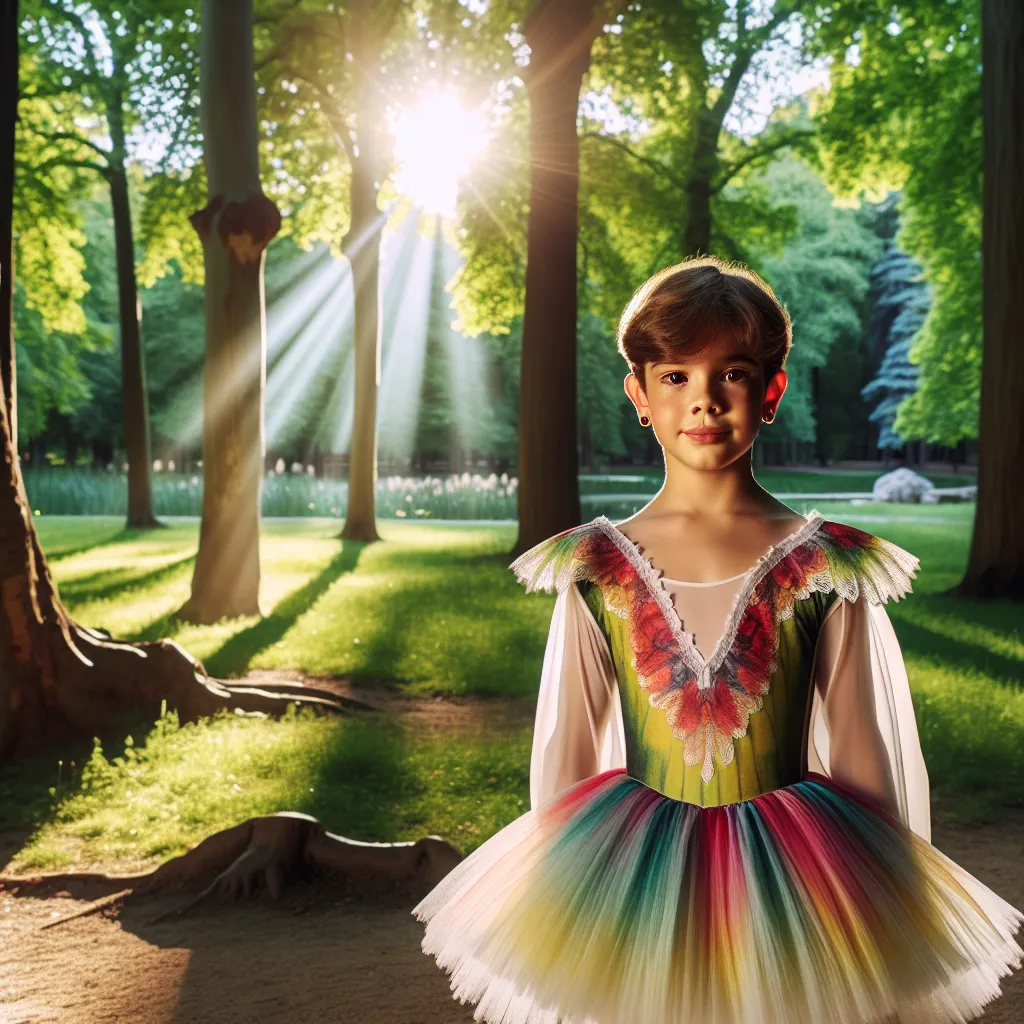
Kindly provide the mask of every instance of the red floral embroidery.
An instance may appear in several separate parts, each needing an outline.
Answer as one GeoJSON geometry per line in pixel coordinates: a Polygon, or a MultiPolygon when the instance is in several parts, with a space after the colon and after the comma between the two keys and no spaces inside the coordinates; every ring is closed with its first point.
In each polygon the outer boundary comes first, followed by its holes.
{"type": "Polygon", "coordinates": [[[707,783],[714,773],[714,760],[727,765],[734,759],[734,741],[747,733],[750,716],[760,709],[769,688],[779,648],[781,622],[793,616],[796,602],[813,592],[833,588],[851,600],[862,592],[871,600],[886,600],[907,593],[919,560],[896,545],[853,527],[822,519],[810,536],[790,549],[756,580],[727,647],[706,662],[682,633],[654,587],[637,569],[638,555],[601,527],[600,520],[562,533],[521,556],[512,566],[528,586],[564,586],[567,581],[586,578],[599,585],[607,609],[627,620],[634,667],[641,687],[650,694],[650,704],[663,710],[674,734],[683,740],[685,764],[702,764],[702,776],[707,783]]]}

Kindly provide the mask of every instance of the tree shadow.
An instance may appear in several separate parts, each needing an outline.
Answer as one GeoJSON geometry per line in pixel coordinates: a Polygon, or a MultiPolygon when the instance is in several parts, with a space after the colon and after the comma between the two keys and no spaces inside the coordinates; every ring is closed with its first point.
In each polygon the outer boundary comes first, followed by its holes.
{"type": "Polygon", "coordinates": [[[202,661],[210,675],[222,678],[244,674],[255,657],[281,639],[295,623],[341,576],[354,571],[367,542],[346,541],[341,550],[319,574],[280,601],[266,617],[230,637],[222,646],[202,661]]]}
{"type": "Polygon", "coordinates": [[[54,563],[66,560],[101,547],[119,544],[131,539],[126,530],[122,527],[118,532],[109,536],[100,536],[88,542],[75,545],[70,545],[66,547],[43,545],[44,553],[48,563],[54,563]]]}
{"type": "Polygon", "coordinates": [[[124,567],[105,569],[86,575],[63,581],[59,585],[61,597],[80,604],[110,598],[127,590],[143,589],[162,582],[180,572],[183,566],[194,561],[197,553],[193,552],[145,572],[139,573],[124,567]]]}
{"type": "MultiPolygon", "coordinates": [[[[980,673],[992,679],[995,684],[1006,689],[1019,689],[1024,683],[1024,662],[1017,658],[997,652],[979,643],[951,636],[937,629],[894,615],[898,630],[899,639],[905,655],[916,655],[956,671],[961,671],[973,675],[980,673]]],[[[977,625],[990,626],[990,622],[979,616],[977,625]]]]}

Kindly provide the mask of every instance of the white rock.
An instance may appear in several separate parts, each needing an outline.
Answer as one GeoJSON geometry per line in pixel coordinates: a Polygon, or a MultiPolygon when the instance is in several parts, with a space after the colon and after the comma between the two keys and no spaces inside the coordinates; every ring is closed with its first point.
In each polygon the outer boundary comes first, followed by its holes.
{"type": "Polygon", "coordinates": [[[931,493],[935,487],[930,481],[907,467],[902,467],[877,477],[871,490],[874,500],[904,503],[935,503],[939,498],[931,493]]]}

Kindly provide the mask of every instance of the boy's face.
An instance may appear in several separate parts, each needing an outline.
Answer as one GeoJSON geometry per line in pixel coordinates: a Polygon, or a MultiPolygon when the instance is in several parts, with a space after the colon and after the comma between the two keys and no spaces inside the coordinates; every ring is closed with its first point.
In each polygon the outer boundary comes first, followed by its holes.
{"type": "Polygon", "coordinates": [[[727,339],[718,339],[702,352],[678,363],[647,363],[644,368],[645,381],[641,382],[631,373],[626,376],[624,386],[639,415],[649,416],[653,430],[666,453],[691,468],[699,470],[717,470],[733,462],[750,449],[762,424],[762,416],[775,413],[786,387],[788,377],[782,369],[766,383],[760,364],[743,352],[742,347],[727,339]]]}

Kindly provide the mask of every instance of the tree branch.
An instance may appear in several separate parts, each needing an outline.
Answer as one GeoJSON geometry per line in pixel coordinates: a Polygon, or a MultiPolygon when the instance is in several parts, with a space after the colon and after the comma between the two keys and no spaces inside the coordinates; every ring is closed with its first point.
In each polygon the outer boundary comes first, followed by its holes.
{"type": "Polygon", "coordinates": [[[686,191],[686,184],[664,165],[654,160],[636,152],[616,137],[611,135],[588,131],[580,133],[580,139],[588,138],[597,139],[622,150],[639,162],[647,166],[669,181],[676,187],[682,191],[686,191]]]}
{"type": "Polygon", "coordinates": [[[718,192],[744,168],[763,158],[790,146],[799,146],[801,142],[814,137],[816,133],[813,129],[799,129],[791,131],[775,133],[774,137],[762,143],[749,146],[746,153],[732,163],[722,168],[713,185],[713,194],[718,192]]]}
{"type": "Polygon", "coordinates": [[[110,179],[111,169],[108,165],[101,165],[84,160],[80,160],[64,157],[54,157],[38,165],[34,170],[38,172],[45,171],[57,166],[90,170],[98,173],[106,179],[110,179]]]}
{"type": "Polygon", "coordinates": [[[286,12],[293,11],[300,6],[303,0],[290,0],[290,2],[284,3],[280,9],[272,11],[260,16],[254,15],[253,20],[253,26],[264,25],[274,25],[279,24],[286,12]]]}
{"type": "Polygon", "coordinates": [[[46,9],[46,14],[52,18],[62,20],[76,28],[82,39],[82,45],[85,52],[85,62],[92,76],[97,82],[102,79],[92,42],[92,35],[88,30],[81,16],[74,10],[69,8],[65,5],[54,5],[46,9]]]}
{"type": "Polygon", "coordinates": [[[69,141],[90,148],[103,157],[105,161],[109,160],[110,153],[95,143],[69,132],[47,132],[39,129],[33,126],[29,126],[29,130],[34,134],[48,141],[69,141]]]}
{"type": "Polygon", "coordinates": [[[747,30],[744,23],[741,28],[739,21],[745,21],[745,4],[739,4],[737,8],[737,49],[735,58],[726,76],[719,96],[711,109],[712,115],[717,125],[721,126],[734,100],[740,84],[754,57],[769,40],[779,26],[789,19],[797,10],[784,0],[778,0],[771,19],[764,25],[754,30],[747,30]]]}

